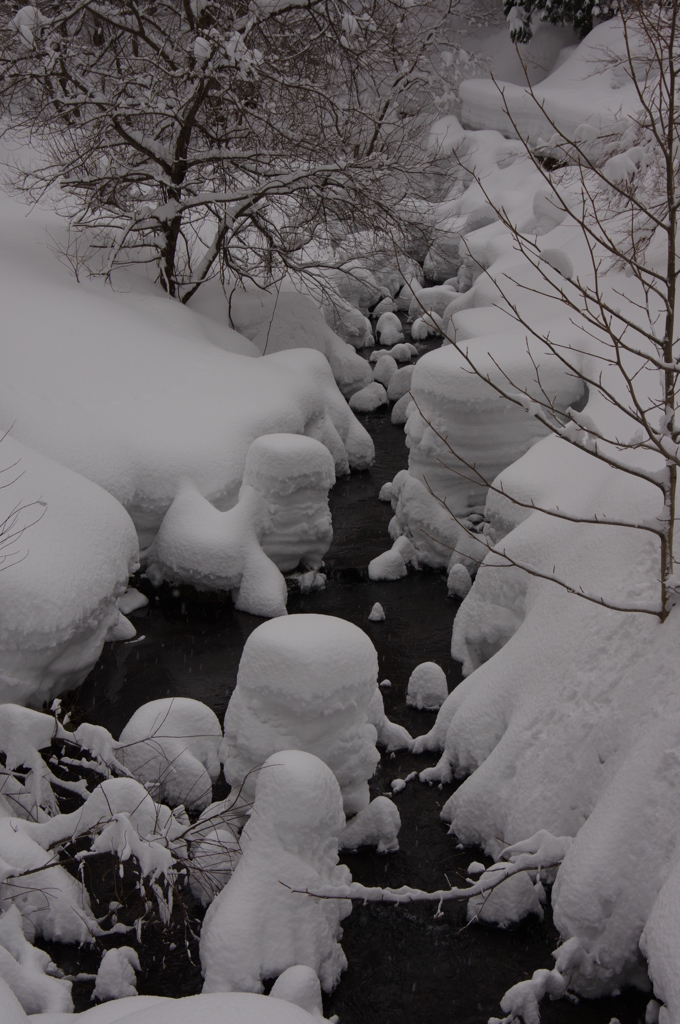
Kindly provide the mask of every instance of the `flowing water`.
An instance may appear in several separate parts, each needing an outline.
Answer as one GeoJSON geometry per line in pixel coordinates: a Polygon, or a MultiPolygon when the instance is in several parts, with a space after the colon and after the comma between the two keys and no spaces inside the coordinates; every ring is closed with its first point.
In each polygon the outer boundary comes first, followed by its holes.
{"type": "MultiPolygon", "coordinates": [[[[499,1001],[506,989],[541,967],[552,967],[551,951],[559,939],[548,914],[542,923],[533,917],[508,932],[466,923],[464,905],[445,904],[439,915],[430,903],[417,905],[356,905],[345,923],[343,945],[350,965],[335,992],[326,1001],[326,1015],[337,1014],[342,1024],[484,1024],[491,1015],[500,1015],[499,1001]]],[[[451,689],[461,680],[459,667],[450,657],[451,626],[458,603],[448,598],[444,574],[432,572],[413,573],[398,582],[378,583],[367,580],[367,562],[389,546],[387,526],[392,513],[389,505],[378,501],[380,486],[408,463],[403,429],[391,425],[388,410],[361,417],[375,440],[376,462],[372,470],[339,480],[330,495],[335,537],[326,559],[327,589],[306,595],[290,591],[289,613],[314,612],[343,616],[367,631],[379,653],[380,677],[393,685],[383,691],[387,715],[417,735],[430,729],[435,715],[405,706],[406,684],[415,665],[430,659],[444,667],[451,689]],[[387,615],[384,623],[367,621],[373,602],[380,601],[387,615]]],[[[75,718],[104,724],[116,736],[135,709],[147,701],[164,696],[190,696],[209,704],[221,719],[235,684],[240,655],[246,639],[262,620],[235,610],[228,599],[165,586],[155,591],[142,581],[138,584],[150,596],[150,606],[132,615],[139,634],[132,642],[107,644],[98,665],[70,701],[75,718]]],[[[357,881],[394,886],[406,883],[429,890],[462,882],[471,859],[484,859],[480,850],[460,849],[439,818],[440,808],[456,786],[430,787],[413,780],[394,798],[402,817],[399,853],[379,857],[372,849],[343,857],[357,881]]],[[[548,1024],[608,1024],[612,1017],[629,1024],[644,1020],[645,995],[627,992],[619,998],[575,1005],[565,1000],[544,1005],[542,1020],[548,1024]]],[[[435,755],[384,754],[372,784],[373,795],[390,792],[390,781],[436,762],[435,755]]],[[[171,967],[176,975],[171,993],[156,970],[144,970],[139,991],[186,995],[201,988],[196,964],[181,981],[182,961],[179,952],[171,967]]]]}

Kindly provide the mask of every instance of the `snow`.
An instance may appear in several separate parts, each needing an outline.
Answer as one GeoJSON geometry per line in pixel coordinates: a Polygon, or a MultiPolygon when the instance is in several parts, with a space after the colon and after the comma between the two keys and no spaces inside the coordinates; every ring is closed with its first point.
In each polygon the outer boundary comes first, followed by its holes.
{"type": "Polygon", "coordinates": [[[322,997],[320,984],[316,972],[310,967],[298,964],[286,969],[276,980],[270,992],[271,997],[281,999],[299,1006],[313,1017],[323,1020],[322,997]]]}
{"type": "Polygon", "coordinates": [[[395,312],[385,312],[379,318],[376,325],[375,332],[376,339],[381,346],[392,346],[403,341],[403,329],[399,318],[395,312]]]}
{"type": "Polygon", "coordinates": [[[390,753],[395,750],[404,749],[410,750],[413,742],[411,736],[404,727],[390,721],[385,714],[383,696],[380,687],[376,687],[368,709],[368,720],[375,728],[377,732],[377,742],[390,753]]]}
{"type": "Polygon", "coordinates": [[[540,139],[549,140],[555,131],[548,118],[569,138],[574,138],[580,126],[586,124],[596,135],[605,136],[614,129],[623,132],[626,116],[632,114],[639,103],[632,80],[607,58],[612,54],[624,55],[625,47],[620,21],[613,19],[595,27],[583,41],[541,82],[533,87],[533,97],[524,85],[478,79],[461,83],[462,123],[469,128],[497,129],[507,134],[518,134],[534,143],[540,139]],[[510,119],[504,108],[505,103],[509,111],[510,119]]]}
{"type": "Polygon", "coordinates": [[[103,1001],[136,996],[136,971],[140,971],[140,965],[137,953],[131,946],[121,946],[104,952],[97,972],[93,994],[93,999],[103,1001]]]}
{"type": "Polygon", "coordinates": [[[354,394],[349,401],[350,407],[353,412],[362,413],[369,413],[388,403],[387,393],[385,387],[377,381],[375,381],[354,394]]]}
{"type": "Polygon", "coordinates": [[[398,835],[401,825],[401,820],[397,807],[388,797],[378,796],[349,822],[339,837],[339,848],[353,852],[363,846],[375,846],[378,854],[397,852],[399,848],[398,835]]]}
{"type": "Polygon", "coordinates": [[[144,785],[155,800],[173,806],[181,803],[186,807],[202,810],[210,804],[212,799],[212,785],[220,774],[219,749],[222,739],[222,731],[217,717],[206,705],[190,698],[174,697],[155,700],[142,705],[133,715],[120,734],[120,746],[116,752],[119,761],[144,785]]]}
{"type": "Polygon", "coordinates": [[[390,355],[385,354],[380,357],[375,366],[373,374],[375,380],[387,388],[392,378],[396,373],[398,368],[396,360],[390,355]]]}
{"type": "Polygon", "coordinates": [[[441,667],[433,662],[425,662],[418,665],[411,674],[408,684],[406,698],[406,703],[418,709],[437,710],[448,696],[448,686],[446,676],[441,667]]]}
{"type": "Polygon", "coordinates": [[[3,552],[2,583],[0,590],[0,701],[39,704],[79,684],[95,664],[108,633],[120,622],[117,601],[126,589],[128,577],[138,564],[137,541],[132,521],[118,502],[97,485],[19,443],[10,433],[0,442],[1,478],[6,487],[0,491],[0,521],[12,516],[12,533],[19,533],[3,552]]]}
{"type": "MultiPolygon", "coordinates": [[[[150,1024],[317,1024],[320,1018],[287,998],[289,992],[284,988],[281,997],[266,996],[240,992],[196,995],[177,999],[141,996],[113,1001],[84,1011],[77,1018],[84,1024],[150,1024]]],[[[73,1016],[60,1013],[46,1013],[36,1017],[10,1017],[6,1024],[25,1024],[30,1020],[35,1024],[72,1024],[73,1016]]],[[[301,994],[297,988],[295,994],[301,994]]]]}
{"type": "MultiPolygon", "coordinates": [[[[341,391],[348,397],[370,381],[365,361],[359,357],[351,346],[336,334],[327,323],[323,313],[310,298],[293,291],[266,292],[258,288],[251,291],[236,288],[228,296],[230,317],[236,330],[248,337],[262,354],[271,354],[294,348],[315,349],[327,357],[341,391]]],[[[200,291],[198,297],[200,309],[200,291]]]]}
{"type": "MultiPolygon", "coordinates": [[[[100,485],[122,504],[135,522],[143,549],[151,542],[182,481],[188,479],[206,500],[224,512],[236,503],[250,443],[263,434],[285,432],[310,435],[329,447],[340,475],[352,465],[364,469],[373,459],[373,443],[352,415],[338,390],[326,357],[313,349],[299,348],[257,358],[253,344],[227,326],[223,297],[221,322],[169,300],[140,278],[122,275],[113,289],[85,280],[78,285],[45,245],[46,232],[61,240],[64,229],[57,217],[37,207],[27,221],[22,206],[1,196],[0,294],[5,328],[2,335],[3,395],[0,428],[12,427],[12,437],[100,485]],[[39,304],[26,298],[40,293],[39,304]]],[[[348,348],[346,353],[361,364],[358,387],[371,380],[370,367],[348,348]]],[[[346,346],[338,340],[343,360],[346,346]]]]}
{"type": "Polygon", "coordinates": [[[375,602],[370,611],[368,617],[369,621],[376,622],[384,621],[386,617],[383,607],[379,602],[375,602]]]}
{"type": "Polygon", "coordinates": [[[269,757],[258,774],[252,815],[241,839],[243,854],[230,880],[208,909],[199,940],[205,993],[240,991],[261,992],[263,978],[276,978],[293,965],[306,965],[315,971],[325,992],[333,989],[347,963],[338,941],[341,935],[340,922],[352,909],[347,901],[318,899],[305,894],[305,890],[326,883],[341,885],[350,881],[349,869],[338,865],[338,838],[344,827],[343,802],[338,783],[331,769],[311,753],[295,750],[282,750],[269,757]]]}
{"type": "MultiPolygon", "coordinates": [[[[22,927],[22,917],[16,905],[8,905],[0,915],[0,993],[3,1017],[7,1003],[3,989],[4,984],[10,989],[26,1013],[71,1012],[73,1008],[71,996],[71,983],[64,979],[50,976],[45,970],[54,967],[48,954],[32,945],[26,940],[22,927]]],[[[19,1012],[10,996],[8,1011],[20,1021],[19,1012]]]]}
{"type": "MultiPolygon", "coordinates": [[[[543,920],[543,911],[539,897],[542,888],[538,882],[538,888],[526,873],[518,873],[508,878],[489,892],[472,897],[467,903],[467,920],[496,925],[502,929],[517,923],[530,914],[534,914],[543,920]]],[[[480,881],[493,880],[495,872],[493,867],[481,874],[480,881]]]]}
{"type": "Polygon", "coordinates": [[[413,376],[414,366],[405,366],[398,369],[390,378],[387,389],[387,394],[390,401],[396,402],[409,392],[413,376]]]}
{"type": "Polygon", "coordinates": [[[368,782],[378,761],[375,727],[369,723],[369,706],[376,690],[378,668],[376,651],[367,635],[352,623],[327,615],[299,614],[265,622],[251,633],[243,649],[236,685],[224,718],[224,738],[221,753],[225,777],[232,787],[241,788],[244,800],[251,799],[259,773],[254,770],[276,751],[296,747],[319,756],[334,771],[342,791],[346,814],[358,812],[369,803],[368,782]]]}

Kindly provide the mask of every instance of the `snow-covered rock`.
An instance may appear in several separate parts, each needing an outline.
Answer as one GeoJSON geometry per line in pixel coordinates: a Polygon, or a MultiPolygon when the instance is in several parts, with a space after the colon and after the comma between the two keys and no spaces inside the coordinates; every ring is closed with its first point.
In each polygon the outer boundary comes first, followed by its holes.
{"type": "Polygon", "coordinates": [[[352,910],[349,901],[320,899],[307,895],[305,891],[324,884],[344,885],[351,880],[348,868],[338,865],[338,838],[345,825],[342,796],[333,772],[313,754],[296,750],[281,750],[269,757],[258,774],[253,812],[242,838],[243,854],[229,882],[208,909],[201,933],[200,950],[205,992],[262,991],[262,978],[276,978],[295,964],[313,968],[326,992],[334,988],[347,962],[338,941],[341,935],[340,922],[352,910]]]}
{"type": "Polygon", "coordinates": [[[392,722],[386,717],[383,697],[380,687],[376,687],[368,711],[368,720],[376,729],[378,743],[386,748],[388,753],[399,749],[410,750],[413,742],[409,733],[404,727],[392,722]]]}
{"type": "Polygon", "coordinates": [[[398,835],[401,825],[400,815],[396,805],[387,796],[377,796],[370,804],[351,819],[339,837],[339,848],[354,851],[362,846],[375,846],[379,854],[395,852],[399,850],[398,835]]]}
{"type": "Polygon", "coordinates": [[[377,688],[377,651],[364,631],[344,620],[327,615],[301,614],[268,621],[252,632],[244,647],[235,688],[224,718],[224,739],[221,751],[225,777],[232,787],[241,788],[244,800],[251,799],[259,773],[255,770],[275,751],[296,747],[317,755],[332,768],[340,784],[347,813],[355,813],[369,803],[368,782],[379,759],[375,727],[369,723],[369,706],[377,688]]]}
{"type": "Polygon", "coordinates": [[[418,665],[411,674],[408,684],[406,698],[406,703],[418,709],[433,710],[438,710],[448,696],[448,686],[446,676],[441,667],[433,662],[425,662],[418,665]]]}
{"type": "Polygon", "coordinates": [[[374,411],[384,405],[388,404],[387,392],[385,388],[381,383],[375,381],[356,393],[350,399],[350,407],[353,412],[364,413],[369,413],[374,411]]]}
{"type": "Polygon", "coordinates": [[[219,750],[222,739],[222,731],[218,720],[212,710],[199,701],[184,697],[162,698],[146,703],[136,711],[121,732],[116,753],[118,760],[144,785],[155,800],[173,806],[179,804],[201,810],[210,804],[212,797],[212,786],[220,773],[219,750]]]}
{"type": "Polygon", "coordinates": [[[0,702],[40,704],[67,689],[79,685],[94,665],[109,634],[125,625],[134,637],[134,630],[121,615],[116,601],[126,589],[128,578],[138,564],[138,546],[133,524],[121,504],[94,483],[24,446],[7,434],[0,444],[0,477],[4,487],[0,491],[0,522],[5,522],[2,561],[2,586],[0,590],[0,702]]]}
{"type": "Polygon", "coordinates": [[[385,312],[380,317],[377,322],[375,330],[376,341],[383,346],[392,346],[403,341],[403,329],[399,318],[395,312],[385,312]]]}
{"type": "Polygon", "coordinates": [[[136,972],[140,970],[140,964],[138,954],[132,947],[122,946],[104,951],[97,973],[93,993],[93,999],[102,1001],[132,997],[136,996],[136,972]]]}
{"type": "Polygon", "coordinates": [[[387,391],[388,399],[395,403],[410,391],[415,366],[405,366],[398,369],[391,377],[388,384],[387,391]]]}
{"type": "Polygon", "coordinates": [[[420,289],[411,300],[409,308],[409,319],[424,318],[429,313],[434,313],[440,318],[443,314],[445,309],[458,294],[455,289],[442,285],[420,289]]]}
{"type": "Polygon", "coordinates": [[[385,354],[380,357],[375,366],[374,371],[374,379],[387,388],[392,378],[398,370],[396,360],[390,355],[385,354]]]}

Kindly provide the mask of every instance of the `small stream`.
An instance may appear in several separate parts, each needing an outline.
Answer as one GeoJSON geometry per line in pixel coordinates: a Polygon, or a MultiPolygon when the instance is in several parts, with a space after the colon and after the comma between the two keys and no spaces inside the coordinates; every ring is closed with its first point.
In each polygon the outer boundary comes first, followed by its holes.
{"type": "MultiPolygon", "coordinates": [[[[477,925],[466,927],[465,906],[448,904],[436,919],[434,905],[356,905],[344,925],[343,947],[350,965],[335,992],[325,1002],[326,1015],[338,1014],[341,1024],[485,1024],[490,1015],[500,1015],[499,1002],[505,990],[540,967],[553,967],[551,952],[559,940],[548,913],[544,922],[532,918],[505,932],[477,925]]],[[[380,679],[389,679],[393,686],[383,692],[387,714],[417,736],[431,728],[435,715],[406,707],[404,691],[414,666],[431,659],[444,667],[451,689],[461,680],[460,668],[450,657],[451,626],[458,604],[448,597],[443,573],[421,571],[396,582],[378,583],[367,580],[367,562],[389,546],[387,526],[392,514],[390,506],[377,500],[380,486],[408,463],[403,428],[392,426],[388,409],[361,418],[375,439],[376,461],[372,470],[341,479],[330,494],[335,537],[326,558],[327,589],[304,596],[294,589],[289,596],[288,611],[338,615],[365,629],[379,651],[380,679]],[[375,600],[385,607],[386,621],[369,623],[368,614],[375,600]]],[[[234,610],[227,597],[165,586],[155,591],[142,579],[136,584],[150,596],[149,607],[131,615],[139,633],[132,642],[107,644],[97,667],[68,701],[75,719],[103,724],[116,736],[135,710],[146,701],[165,696],[189,696],[207,703],[221,719],[235,684],[240,655],[247,637],[263,620],[234,610]]],[[[414,781],[394,797],[402,818],[399,853],[380,857],[372,850],[344,856],[356,881],[397,887],[404,883],[430,889],[463,882],[469,861],[483,858],[480,850],[460,850],[438,813],[455,786],[429,787],[414,781]]],[[[543,1004],[544,1024],[608,1024],[613,1016],[623,1024],[642,1022],[648,996],[628,991],[620,998],[573,1004],[565,1000],[543,1004]]],[[[436,762],[435,755],[384,754],[372,783],[372,795],[390,792],[390,781],[436,762]]],[[[139,991],[171,994],[155,970],[140,975],[139,991]]],[[[180,994],[201,990],[195,964],[180,994]]],[[[172,970],[182,970],[178,959],[172,970]]]]}

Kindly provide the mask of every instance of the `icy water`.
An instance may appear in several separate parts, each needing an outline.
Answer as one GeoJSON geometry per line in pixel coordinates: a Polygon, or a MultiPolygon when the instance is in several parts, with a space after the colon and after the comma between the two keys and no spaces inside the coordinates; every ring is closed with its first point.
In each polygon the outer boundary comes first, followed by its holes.
{"type": "MultiPolygon", "coordinates": [[[[341,1024],[484,1024],[491,1015],[500,1016],[499,1001],[506,989],[540,967],[551,967],[557,935],[548,916],[543,923],[533,918],[506,932],[480,926],[466,926],[464,906],[447,904],[438,917],[434,905],[356,905],[344,925],[343,947],[350,965],[335,992],[326,1001],[326,1015],[338,1014],[341,1024]]],[[[325,561],[329,579],[326,590],[305,596],[291,591],[288,611],[334,614],[356,623],[370,635],[379,653],[380,678],[391,680],[391,688],[383,691],[388,716],[418,735],[430,729],[435,714],[407,709],[404,696],[410,673],[419,662],[433,659],[445,669],[451,689],[460,681],[460,672],[449,651],[452,622],[458,605],[448,597],[442,573],[415,573],[397,582],[377,583],[367,580],[366,564],[389,545],[387,529],[392,509],[377,499],[381,485],[407,464],[403,429],[391,426],[388,410],[361,417],[375,440],[376,464],[370,471],[339,480],[331,495],[335,539],[325,561]],[[387,611],[384,623],[369,623],[368,614],[375,600],[387,611]]],[[[190,696],[205,702],[221,717],[234,687],[240,655],[246,639],[262,620],[235,611],[228,599],[198,594],[189,588],[152,590],[140,582],[150,597],[150,607],[132,615],[139,634],[132,642],[107,645],[98,665],[71,700],[74,717],[106,725],[116,736],[135,709],[147,701],[164,696],[190,696]]],[[[402,818],[399,853],[383,857],[371,851],[344,856],[356,881],[394,886],[406,883],[431,890],[462,882],[471,859],[484,859],[478,849],[459,850],[438,813],[455,786],[429,787],[414,781],[394,797],[402,818]]],[[[608,1024],[614,1016],[623,1024],[642,1022],[647,997],[628,991],[619,998],[575,1004],[565,1001],[543,1004],[544,1024],[608,1024]]],[[[197,966],[184,968],[179,949],[172,963],[172,992],[143,950],[139,991],[178,995],[201,990],[197,966]]],[[[390,792],[390,782],[435,762],[435,756],[384,755],[372,785],[373,795],[390,792]]]]}

